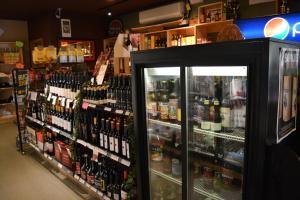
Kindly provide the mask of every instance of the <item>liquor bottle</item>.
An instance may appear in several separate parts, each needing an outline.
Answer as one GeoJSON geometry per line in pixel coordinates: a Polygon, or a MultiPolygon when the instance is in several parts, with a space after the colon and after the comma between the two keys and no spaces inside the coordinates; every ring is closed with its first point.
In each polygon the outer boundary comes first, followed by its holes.
{"type": "Polygon", "coordinates": [[[120,175],[117,169],[116,168],[115,172],[113,189],[113,199],[116,200],[120,200],[121,198],[121,194],[120,196],[121,190],[120,179],[120,175]]]}
{"type": "Polygon", "coordinates": [[[117,77],[118,79],[117,83],[118,81],[118,83],[115,94],[116,94],[116,101],[115,108],[120,109],[122,109],[122,105],[121,107],[122,101],[122,91],[123,87],[122,89],[123,76],[119,76],[117,77]]]}
{"type": "Polygon", "coordinates": [[[100,148],[104,148],[104,136],[105,132],[104,134],[105,130],[105,120],[103,117],[101,120],[101,128],[99,134],[99,139],[100,145],[99,143],[100,148]]]}
{"type": "Polygon", "coordinates": [[[97,116],[93,116],[93,120],[91,121],[93,121],[91,131],[91,139],[92,139],[91,141],[93,145],[98,146],[98,129],[97,120],[97,116]]]}
{"type": "Polygon", "coordinates": [[[177,120],[178,98],[178,93],[177,95],[178,89],[179,79],[175,80],[170,80],[169,88],[170,92],[169,99],[168,111],[169,117],[170,122],[175,123],[179,122],[177,120]]]}
{"type": "Polygon", "coordinates": [[[32,108],[31,106],[32,110],[31,113],[33,118],[35,118],[36,120],[37,116],[37,112],[36,105],[35,103],[32,103],[32,108]]]}
{"type": "Polygon", "coordinates": [[[92,159],[90,162],[91,164],[89,169],[87,173],[87,181],[90,185],[94,185],[95,181],[95,170],[96,172],[95,167],[95,163],[92,159]]]}
{"type": "Polygon", "coordinates": [[[212,121],[211,122],[211,130],[215,132],[221,132],[222,127],[221,124],[222,118],[221,120],[220,107],[220,103],[216,96],[213,100],[213,108],[214,112],[213,116],[214,116],[212,121]]]}
{"type": "Polygon", "coordinates": [[[107,188],[109,176],[108,178],[108,171],[105,158],[102,158],[102,169],[100,175],[100,191],[104,193],[107,193],[107,188]]]}
{"type": "Polygon", "coordinates": [[[220,110],[221,114],[221,116],[222,122],[221,120],[222,130],[224,132],[231,132],[231,112],[230,99],[226,98],[223,98],[222,105],[220,110]]]}
{"type": "Polygon", "coordinates": [[[81,157],[81,150],[80,146],[77,146],[76,150],[75,159],[75,174],[80,176],[81,174],[81,160],[82,162],[81,157]]]}
{"type": "Polygon", "coordinates": [[[113,182],[114,176],[113,169],[111,169],[111,172],[113,173],[109,173],[109,181],[107,187],[107,196],[112,199],[113,199],[113,182]]]}
{"type": "Polygon", "coordinates": [[[130,157],[131,149],[131,144],[128,131],[128,127],[125,123],[124,126],[124,136],[126,147],[126,158],[129,159],[130,159],[131,155],[130,157]]]}
{"type": "Polygon", "coordinates": [[[104,135],[103,136],[104,140],[103,138],[104,144],[104,149],[109,150],[109,146],[110,140],[109,141],[110,126],[110,121],[107,119],[106,121],[105,132],[103,132],[104,135]]]}
{"type": "Polygon", "coordinates": [[[55,155],[54,154],[54,143],[51,132],[47,132],[47,148],[46,146],[47,150],[47,153],[51,156],[55,155]]]}
{"type": "Polygon", "coordinates": [[[81,177],[83,180],[87,180],[87,173],[89,168],[88,161],[88,155],[86,154],[84,154],[84,163],[81,168],[81,177]]]}
{"type": "Polygon", "coordinates": [[[210,116],[210,102],[209,98],[205,98],[204,100],[203,107],[203,114],[202,118],[201,129],[205,130],[209,130],[211,129],[210,116]]]}
{"type": "Polygon", "coordinates": [[[100,158],[98,164],[98,169],[96,174],[95,175],[94,187],[98,190],[100,190],[100,187],[101,183],[100,185],[101,178],[102,164],[101,159],[100,158]]]}
{"type": "Polygon", "coordinates": [[[114,120],[111,120],[110,124],[111,126],[110,125],[109,138],[109,150],[112,152],[116,151],[115,150],[115,124],[114,120]]]}
{"type": "Polygon", "coordinates": [[[168,86],[168,82],[166,81],[162,81],[162,87],[160,92],[159,107],[160,116],[160,120],[164,121],[168,121],[169,119],[169,112],[168,107],[169,99],[168,86]]]}
{"type": "Polygon", "coordinates": [[[121,147],[120,149],[121,143],[121,135],[120,126],[120,122],[117,122],[116,125],[116,130],[114,136],[114,151],[117,155],[120,153],[121,147]]]}
{"type": "Polygon", "coordinates": [[[124,170],[123,175],[123,181],[121,185],[121,200],[127,200],[128,198],[128,191],[129,193],[127,185],[128,175],[128,171],[126,170],[124,170]]]}
{"type": "Polygon", "coordinates": [[[125,158],[127,158],[127,149],[126,147],[128,135],[127,134],[128,130],[127,132],[127,124],[124,123],[124,131],[122,135],[122,143],[121,141],[122,145],[122,156],[125,158]]]}
{"type": "Polygon", "coordinates": [[[111,103],[112,105],[111,101],[113,97],[113,91],[114,81],[114,77],[111,77],[110,80],[109,86],[107,90],[107,105],[111,107],[112,106],[111,103]]]}

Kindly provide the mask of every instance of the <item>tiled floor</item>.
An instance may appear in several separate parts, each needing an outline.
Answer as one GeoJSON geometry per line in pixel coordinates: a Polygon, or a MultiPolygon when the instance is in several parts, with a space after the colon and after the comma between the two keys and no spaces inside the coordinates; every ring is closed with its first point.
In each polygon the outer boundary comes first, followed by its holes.
{"type": "Polygon", "coordinates": [[[17,127],[12,123],[5,124],[0,124],[0,199],[7,200],[79,200],[83,199],[79,196],[46,168],[30,155],[22,155],[16,151],[15,144],[15,139],[17,132],[17,127]]]}

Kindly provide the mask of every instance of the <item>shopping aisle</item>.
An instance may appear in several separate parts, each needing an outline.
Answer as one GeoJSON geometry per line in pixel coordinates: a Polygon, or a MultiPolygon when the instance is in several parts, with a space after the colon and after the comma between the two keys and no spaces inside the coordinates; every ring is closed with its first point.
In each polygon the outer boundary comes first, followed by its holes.
{"type": "Polygon", "coordinates": [[[15,138],[17,131],[17,126],[12,123],[7,124],[0,124],[0,189],[1,199],[10,200],[53,200],[57,199],[70,200],[81,200],[83,199],[74,192],[43,166],[39,162],[29,155],[22,156],[15,148],[15,138]]]}

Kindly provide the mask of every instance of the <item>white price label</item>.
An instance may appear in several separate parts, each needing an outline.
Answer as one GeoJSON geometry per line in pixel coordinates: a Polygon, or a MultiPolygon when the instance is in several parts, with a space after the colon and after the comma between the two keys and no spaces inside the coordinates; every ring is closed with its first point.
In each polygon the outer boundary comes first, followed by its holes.
{"type": "Polygon", "coordinates": [[[130,111],[126,111],[125,114],[127,116],[129,116],[131,112],[130,111]]]}
{"type": "Polygon", "coordinates": [[[130,162],[126,160],[122,159],[121,158],[121,163],[124,165],[129,167],[130,166],[130,162]]]}
{"type": "Polygon", "coordinates": [[[94,104],[89,104],[89,107],[94,108],[96,108],[96,105],[94,104]]]}
{"type": "Polygon", "coordinates": [[[80,183],[84,184],[85,182],[81,177],[79,180],[80,183]]]}
{"type": "Polygon", "coordinates": [[[66,102],[66,108],[69,109],[70,107],[70,103],[73,101],[71,99],[67,99],[66,102]]]}
{"type": "Polygon", "coordinates": [[[64,97],[62,97],[61,102],[61,106],[65,107],[66,98],[64,97]]]}
{"type": "Polygon", "coordinates": [[[113,154],[112,155],[111,153],[110,158],[116,161],[118,161],[119,157],[113,154]]]}
{"type": "Polygon", "coordinates": [[[30,92],[30,99],[34,101],[36,101],[37,97],[37,92],[30,92]]]}
{"type": "Polygon", "coordinates": [[[48,158],[48,156],[45,152],[44,155],[44,157],[48,158]]]}
{"type": "Polygon", "coordinates": [[[101,198],[103,195],[104,194],[100,191],[97,191],[97,193],[101,198]]]}
{"type": "Polygon", "coordinates": [[[58,163],[58,167],[61,168],[63,167],[61,163],[58,163]]]}
{"type": "Polygon", "coordinates": [[[49,161],[50,160],[52,160],[54,159],[50,156],[48,156],[49,161]]]}
{"type": "Polygon", "coordinates": [[[93,187],[90,188],[90,189],[95,192],[97,192],[97,189],[93,187]]]}
{"type": "Polygon", "coordinates": [[[76,109],[75,108],[77,104],[77,100],[74,100],[72,109],[76,109]]]}
{"type": "Polygon", "coordinates": [[[112,108],[106,107],[105,106],[104,110],[110,112],[111,112],[112,108]]]}
{"type": "Polygon", "coordinates": [[[122,110],[116,110],[115,113],[118,114],[123,114],[125,112],[122,110]]]}
{"type": "Polygon", "coordinates": [[[47,99],[47,101],[50,101],[52,96],[52,94],[50,92],[47,99]]]}
{"type": "Polygon", "coordinates": [[[52,101],[53,99],[52,104],[53,105],[55,105],[56,104],[57,96],[52,96],[52,101]]]}
{"type": "Polygon", "coordinates": [[[81,178],[79,176],[75,174],[74,177],[77,181],[78,180],[81,178]]]}

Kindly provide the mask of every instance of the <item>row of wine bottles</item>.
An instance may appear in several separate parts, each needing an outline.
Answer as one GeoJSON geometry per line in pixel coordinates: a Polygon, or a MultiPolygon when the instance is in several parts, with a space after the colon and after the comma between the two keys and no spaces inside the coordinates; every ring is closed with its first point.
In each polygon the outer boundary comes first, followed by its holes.
{"type": "Polygon", "coordinates": [[[82,95],[83,99],[86,99],[96,101],[100,101],[101,104],[105,104],[113,108],[127,110],[132,110],[131,81],[131,80],[130,76],[114,76],[113,78],[112,76],[108,85],[97,85],[96,81],[90,83],[90,84],[83,87],[82,95]]]}
{"type": "Polygon", "coordinates": [[[129,160],[130,158],[130,145],[131,147],[130,140],[128,130],[128,126],[127,122],[125,118],[113,118],[108,116],[104,116],[100,117],[99,113],[94,112],[81,111],[83,112],[81,116],[80,128],[78,138],[83,140],[93,145],[109,151],[129,160]]]}
{"type": "Polygon", "coordinates": [[[90,78],[89,77],[89,76],[84,73],[66,72],[68,73],[60,72],[56,72],[52,74],[51,73],[49,80],[46,81],[44,94],[45,93],[46,95],[48,92],[55,95],[65,97],[71,99],[75,99],[75,97],[79,94],[81,85],[90,78]]]}
{"type": "Polygon", "coordinates": [[[76,162],[75,174],[79,176],[88,183],[103,193],[111,199],[118,200],[126,200],[130,199],[129,192],[130,188],[127,184],[128,176],[128,171],[120,169],[121,168],[116,167],[117,163],[104,157],[99,157],[97,162],[90,157],[88,153],[84,153],[82,156],[78,156],[76,162]]]}

